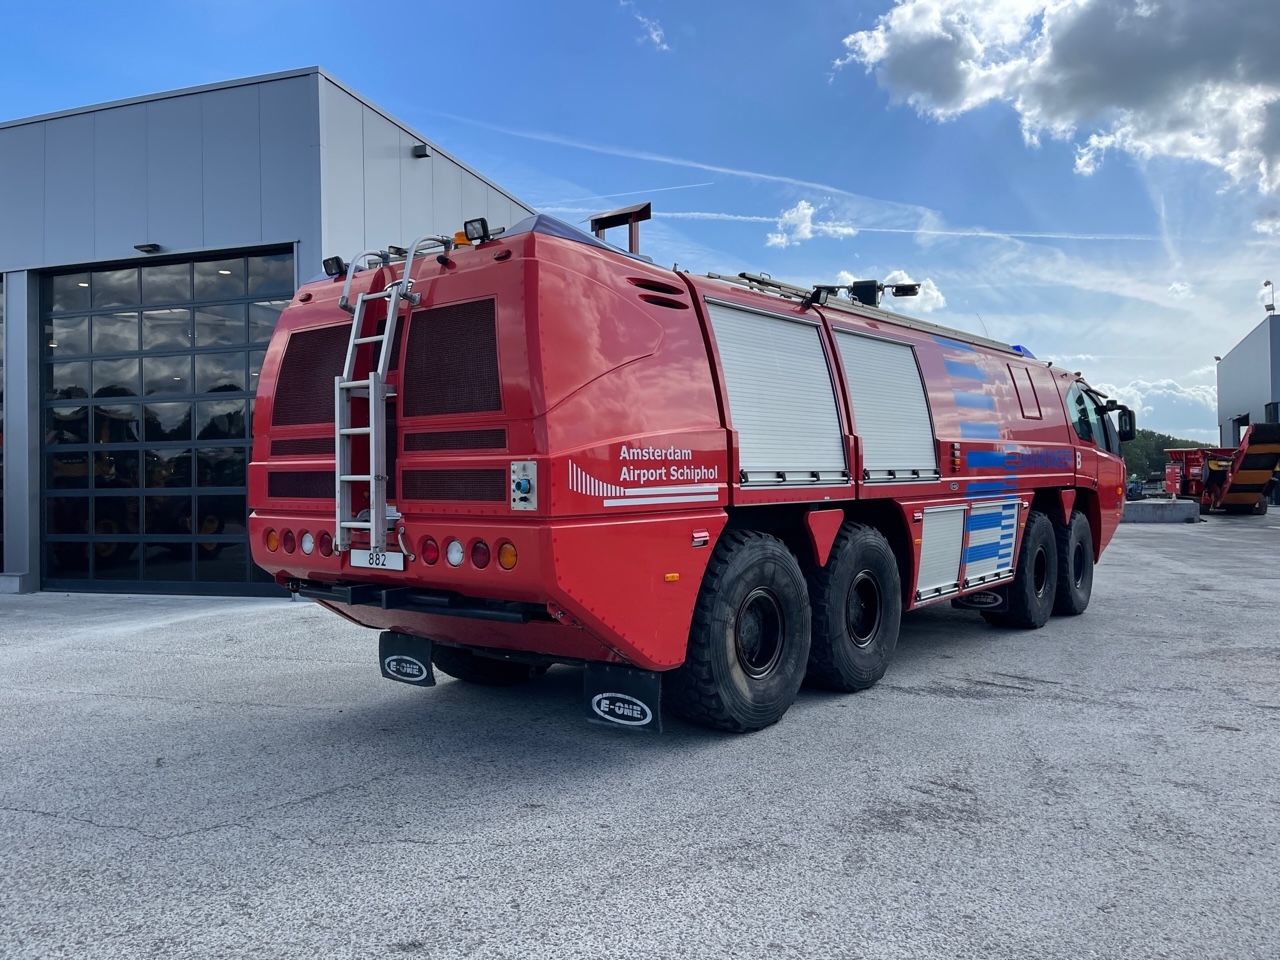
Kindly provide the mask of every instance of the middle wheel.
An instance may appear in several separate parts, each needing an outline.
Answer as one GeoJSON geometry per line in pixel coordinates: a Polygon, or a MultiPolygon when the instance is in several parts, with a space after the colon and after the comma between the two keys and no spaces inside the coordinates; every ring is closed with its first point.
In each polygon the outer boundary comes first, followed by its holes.
{"type": "Polygon", "coordinates": [[[826,566],[813,572],[810,579],[813,631],[806,682],[830,690],[853,691],[869,688],[883,676],[897,646],[902,610],[902,593],[897,563],[887,539],[876,529],[859,524],[845,523],[838,533],[826,566]]]}

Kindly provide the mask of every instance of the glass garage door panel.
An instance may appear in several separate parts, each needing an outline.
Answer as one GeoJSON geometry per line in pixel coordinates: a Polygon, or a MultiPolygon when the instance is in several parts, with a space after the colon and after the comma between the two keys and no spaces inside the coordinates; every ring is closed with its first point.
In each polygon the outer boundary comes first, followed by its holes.
{"type": "Polygon", "coordinates": [[[48,276],[43,279],[43,583],[52,588],[149,592],[242,593],[275,589],[250,560],[247,538],[247,466],[250,456],[252,398],[267,343],[294,289],[293,254],[283,251],[264,254],[223,255],[186,262],[145,264],[48,276]]]}

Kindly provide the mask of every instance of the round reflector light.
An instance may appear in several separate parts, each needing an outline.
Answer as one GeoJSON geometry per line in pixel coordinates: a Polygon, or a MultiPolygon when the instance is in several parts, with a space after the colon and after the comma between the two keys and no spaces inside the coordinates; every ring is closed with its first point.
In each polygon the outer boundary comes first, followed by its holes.
{"type": "Polygon", "coordinates": [[[479,569],[483,569],[488,566],[491,558],[490,548],[484,540],[476,540],[471,547],[471,561],[474,566],[479,569]]]}
{"type": "Polygon", "coordinates": [[[268,550],[274,552],[279,548],[279,536],[275,530],[268,530],[266,534],[265,541],[268,550]]]}
{"type": "Polygon", "coordinates": [[[304,531],[301,536],[300,541],[301,549],[304,555],[311,555],[315,547],[315,541],[313,535],[309,532],[304,531]]]}
{"type": "Polygon", "coordinates": [[[450,565],[455,567],[460,566],[463,561],[464,555],[464,549],[462,544],[457,539],[450,539],[446,545],[446,557],[447,561],[450,565]]]}
{"type": "Polygon", "coordinates": [[[319,550],[322,556],[329,557],[333,554],[333,540],[331,535],[327,532],[321,532],[319,536],[319,550]]]}
{"type": "Polygon", "coordinates": [[[440,559],[440,549],[438,544],[432,537],[427,537],[422,544],[421,554],[424,562],[428,565],[434,565],[440,559]]]}
{"type": "Polygon", "coordinates": [[[295,534],[290,530],[285,530],[281,537],[282,546],[285,552],[291,554],[295,552],[297,544],[295,534]]]}
{"type": "Polygon", "coordinates": [[[502,569],[509,571],[513,569],[517,561],[517,552],[515,546],[509,542],[503,542],[498,549],[498,562],[502,569]]]}

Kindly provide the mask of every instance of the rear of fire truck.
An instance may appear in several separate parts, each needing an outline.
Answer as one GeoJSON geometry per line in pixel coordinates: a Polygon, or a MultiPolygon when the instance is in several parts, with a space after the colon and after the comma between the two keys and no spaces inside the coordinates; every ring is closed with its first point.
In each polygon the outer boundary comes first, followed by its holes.
{"type": "Polygon", "coordinates": [[[285,310],[263,366],[255,411],[250,530],[254,559],[283,585],[381,633],[383,674],[423,685],[433,684],[432,664],[455,677],[483,683],[515,683],[537,675],[554,662],[582,662],[613,720],[656,721],[658,672],[682,663],[694,604],[710,552],[726,521],[728,453],[708,353],[688,290],[679,278],[547,217],[534,217],[495,237],[483,221],[468,222],[469,242],[425,237],[406,250],[371,251],[352,262],[326,261],[327,278],[304,286],[285,310]]]}

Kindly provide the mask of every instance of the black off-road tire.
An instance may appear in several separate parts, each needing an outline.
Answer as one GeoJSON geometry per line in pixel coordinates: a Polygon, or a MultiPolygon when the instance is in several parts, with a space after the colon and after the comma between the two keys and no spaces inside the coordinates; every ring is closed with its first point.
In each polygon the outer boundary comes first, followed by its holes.
{"type": "Polygon", "coordinates": [[[1231,504],[1225,504],[1222,509],[1227,515],[1248,515],[1253,513],[1255,509],[1253,505],[1231,504]]]}
{"type": "Polygon", "coordinates": [[[846,523],[839,530],[826,565],[811,571],[809,577],[813,624],[806,683],[824,689],[850,692],[869,688],[883,677],[897,645],[902,611],[902,596],[899,572],[891,546],[880,530],[860,524],[846,523]]]}
{"type": "Polygon", "coordinates": [[[465,649],[436,645],[432,646],[432,663],[442,672],[460,681],[489,686],[509,686],[521,684],[542,676],[547,672],[549,666],[522,663],[479,656],[465,649]]]}
{"type": "Polygon", "coordinates": [[[1252,511],[1253,515],[1267,515],[1269,504],[1266,498],[1262,498],[1255,506],[1252,511]]]}
{"type": "Polygon", "coordinates": [[[1079,511],[1072,511],[1070,524],[1054,526],[1057,543],[1057,587],[1053,610],[1054,615],[1067,616],[1076,616],[1084,613],[1090,603],[1094,569],[1094,558],[1091,528],[1085,515],[1079,511]]]}
{"type": "Polygon", "coordinates": [[[1014,580],[1008,588],[1009,604],[1007,612],[982,612],[983,618],[994,625],[1024,629],[1038,629],[1046,623],[1052,614],[1057,590],[1058,570],[1058,554],[1052,522],[1042,513],[1033,510],[1028,516],[1014,580]]]}
{"type": "Polygon", "coordinates": [[[807,585],[798,561],[780,540],[758,531],[728,531],[722,536],[706,569],[692,619],[685,664],[664,676],[664,700],[674,713],[699,724],[733,732],[755,731],[776,723],[792,704],[803,681],[810,648],[811,614],[807,585]]]}

